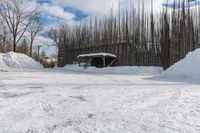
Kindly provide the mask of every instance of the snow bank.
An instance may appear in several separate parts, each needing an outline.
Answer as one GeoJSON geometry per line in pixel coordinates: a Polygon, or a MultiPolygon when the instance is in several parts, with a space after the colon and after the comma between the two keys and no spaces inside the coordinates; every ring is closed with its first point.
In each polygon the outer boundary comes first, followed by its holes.
{"type": "Polygon", "coordinates": [[[39,63],[35,61],[35,60],[24,54],[17,53],[11,52],[4,54],[0,54],[0,68],[2,69],[13,68],[28,69],[40,69],[44,67],[39,63]]]}
{"type": "Polygon", "coordinates": [[[64,70],[70,71],[83,72],[92,73],[96,73],[113,74],[158,74],[162,72],[162,68],[158,67],[151,67],[139,66],[141,67],[137,66],[129,66],[115,67],[99,68],[92,67],[88,67],[87,69],[83,67],[79,67],[78,65],[66,65],[64,68],[64,70]]]}
{"type": "Polygon", "coordinates": [[[3,69],[7,69],[8,67],[9,66],[5,63],[3,58],[5,54],[0,53],[0,69],[2,70],[3,69]]]}
{"type": "Polygon", "coordinates": [[[159,76],[163,78],[178,79],[185,79],[195,81],[200,81],[199,76],[200,78],[200,49],[198,49],[194,51],[187,54],[187,56],[185,58],[181,60],[177,63],[172,66],[167,70],[163,72],[163,73],[159,76]]]}

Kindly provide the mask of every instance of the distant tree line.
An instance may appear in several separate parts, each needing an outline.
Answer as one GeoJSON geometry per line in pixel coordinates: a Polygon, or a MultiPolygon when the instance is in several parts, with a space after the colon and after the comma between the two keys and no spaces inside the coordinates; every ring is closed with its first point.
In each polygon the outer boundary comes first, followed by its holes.
{"type": "Polygon", "coordinates": [[[186,1],[182,2],[179,1],[180,6],[179,10],[175,5],[172,9],[164,8],[159,15],[153,13],[153,1],[151,7],[151,12],[145,12],[144,1],[141,5],[140,3],[136,9],[133,2],[131,6],[130,10],[122,10],[119,2],[119,11],[118,15],[115,15],[113,10],[111,7],[109,14],[101,18],[90,18],[86,20],[82,21],[78,24],[74,26],[70,27],[66,25],[63,25],[58,29],[51,28],[48,32],[49,37],[54,40],[57,45],[59,49],[58,60],[59,66],[63,66],[76,60],[76,57],[78,54],[95,52],[109,52],[113,53],[117,55],[119,60],[117,65],[148,65],[161,66],[166,69],[173,64],[184,57],[188,52],[193,50],[199,47],[199,38],[200,22],[199,24],[200,15],[199,17],[200,12],[199,7],[195,7],[195,10],[184,6],[187,4],[186,1]]]}

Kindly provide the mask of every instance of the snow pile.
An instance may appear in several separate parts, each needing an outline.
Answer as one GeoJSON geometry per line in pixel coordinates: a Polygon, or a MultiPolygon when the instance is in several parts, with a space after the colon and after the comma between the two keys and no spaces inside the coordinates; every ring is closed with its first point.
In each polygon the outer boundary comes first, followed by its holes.
{"type": "Polygon", "coordinates": [[[8,67],[9,66],[5,63],[3,58],[5,54],[0,53],[0,69],[7,69],[8,67]]]}
{"type": "Polygon", "coordinates": [[[0,68],[3,69],[11,68],[30,69],[40,69],[44,67],[39,63],[37,62],[33,59],[24,54],[17,53],[11,52],[4,54],[0,54],[0,68]]]}
{"type": "Polygon", "coordinates": [[[141,67],[137,66],[130,66],[114,67],[99,68],[93,67],[87,67],[89,68],[80,67],[77,65],[66,65],[64,68],[64,70],[71,71],[81,72],[92,73],[96,73],[113,74],[160,74],[162,72],[162,68],[158,67],[151,67],[139,66],[141,67]]]}
{"type": "Polygon", "coordinates": [[[163,78],[178,79],[185,79],[195,81],[200,80],[199,78],[200,76],[200,49],[198,49],[194,51],[187,54],[187,56],[185,58],[181,60],[177,63],[172,66],[167,70],[163,72],[163,73],[159,76],[163,78]]]}

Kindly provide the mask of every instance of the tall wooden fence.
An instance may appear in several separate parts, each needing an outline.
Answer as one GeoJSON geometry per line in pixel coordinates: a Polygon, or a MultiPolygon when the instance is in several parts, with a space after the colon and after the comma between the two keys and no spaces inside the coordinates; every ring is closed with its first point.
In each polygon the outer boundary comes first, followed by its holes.
{"type": "Polygon", "coordinates": [[[60,48],[59,53],[59,66],[61,67],[66,65],[67,64],[71,64],[77,61],[77,56],[81,54],[95,53],[104,52],[115,54],[117,57],[116,65],[119,66],[161,66],[160,59],[160,52],[155,53],[152,51],[138,51],[133,48],[132,48],[126,43],[117,43],[119,44],[103,45],[95,46],[80,48],[60,48]]]}

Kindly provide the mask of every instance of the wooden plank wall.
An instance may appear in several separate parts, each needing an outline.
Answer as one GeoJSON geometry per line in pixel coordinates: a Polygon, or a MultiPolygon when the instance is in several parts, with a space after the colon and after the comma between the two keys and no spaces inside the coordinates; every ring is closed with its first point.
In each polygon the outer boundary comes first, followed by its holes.
{"type": "Polygon", "coordinates": [[[116,64],[118,66],[161,66],[160,59],[160,55],[159,51],[156,55],[153,51],[137,51],[131,48],[130,47],[127,43],[117,43],[119,44],[104,45],[94,46],[82,48],[78,48],[74,49],[75,48],[70,49],[62,48],[59,50],[59,66],[61,67],[66,65],[67,64],[73,64],[76,60],[77,62],[77,56],[81,54],[95,53],[104,52],[111,53],[117,55],[117,59],[116,64]]]}

